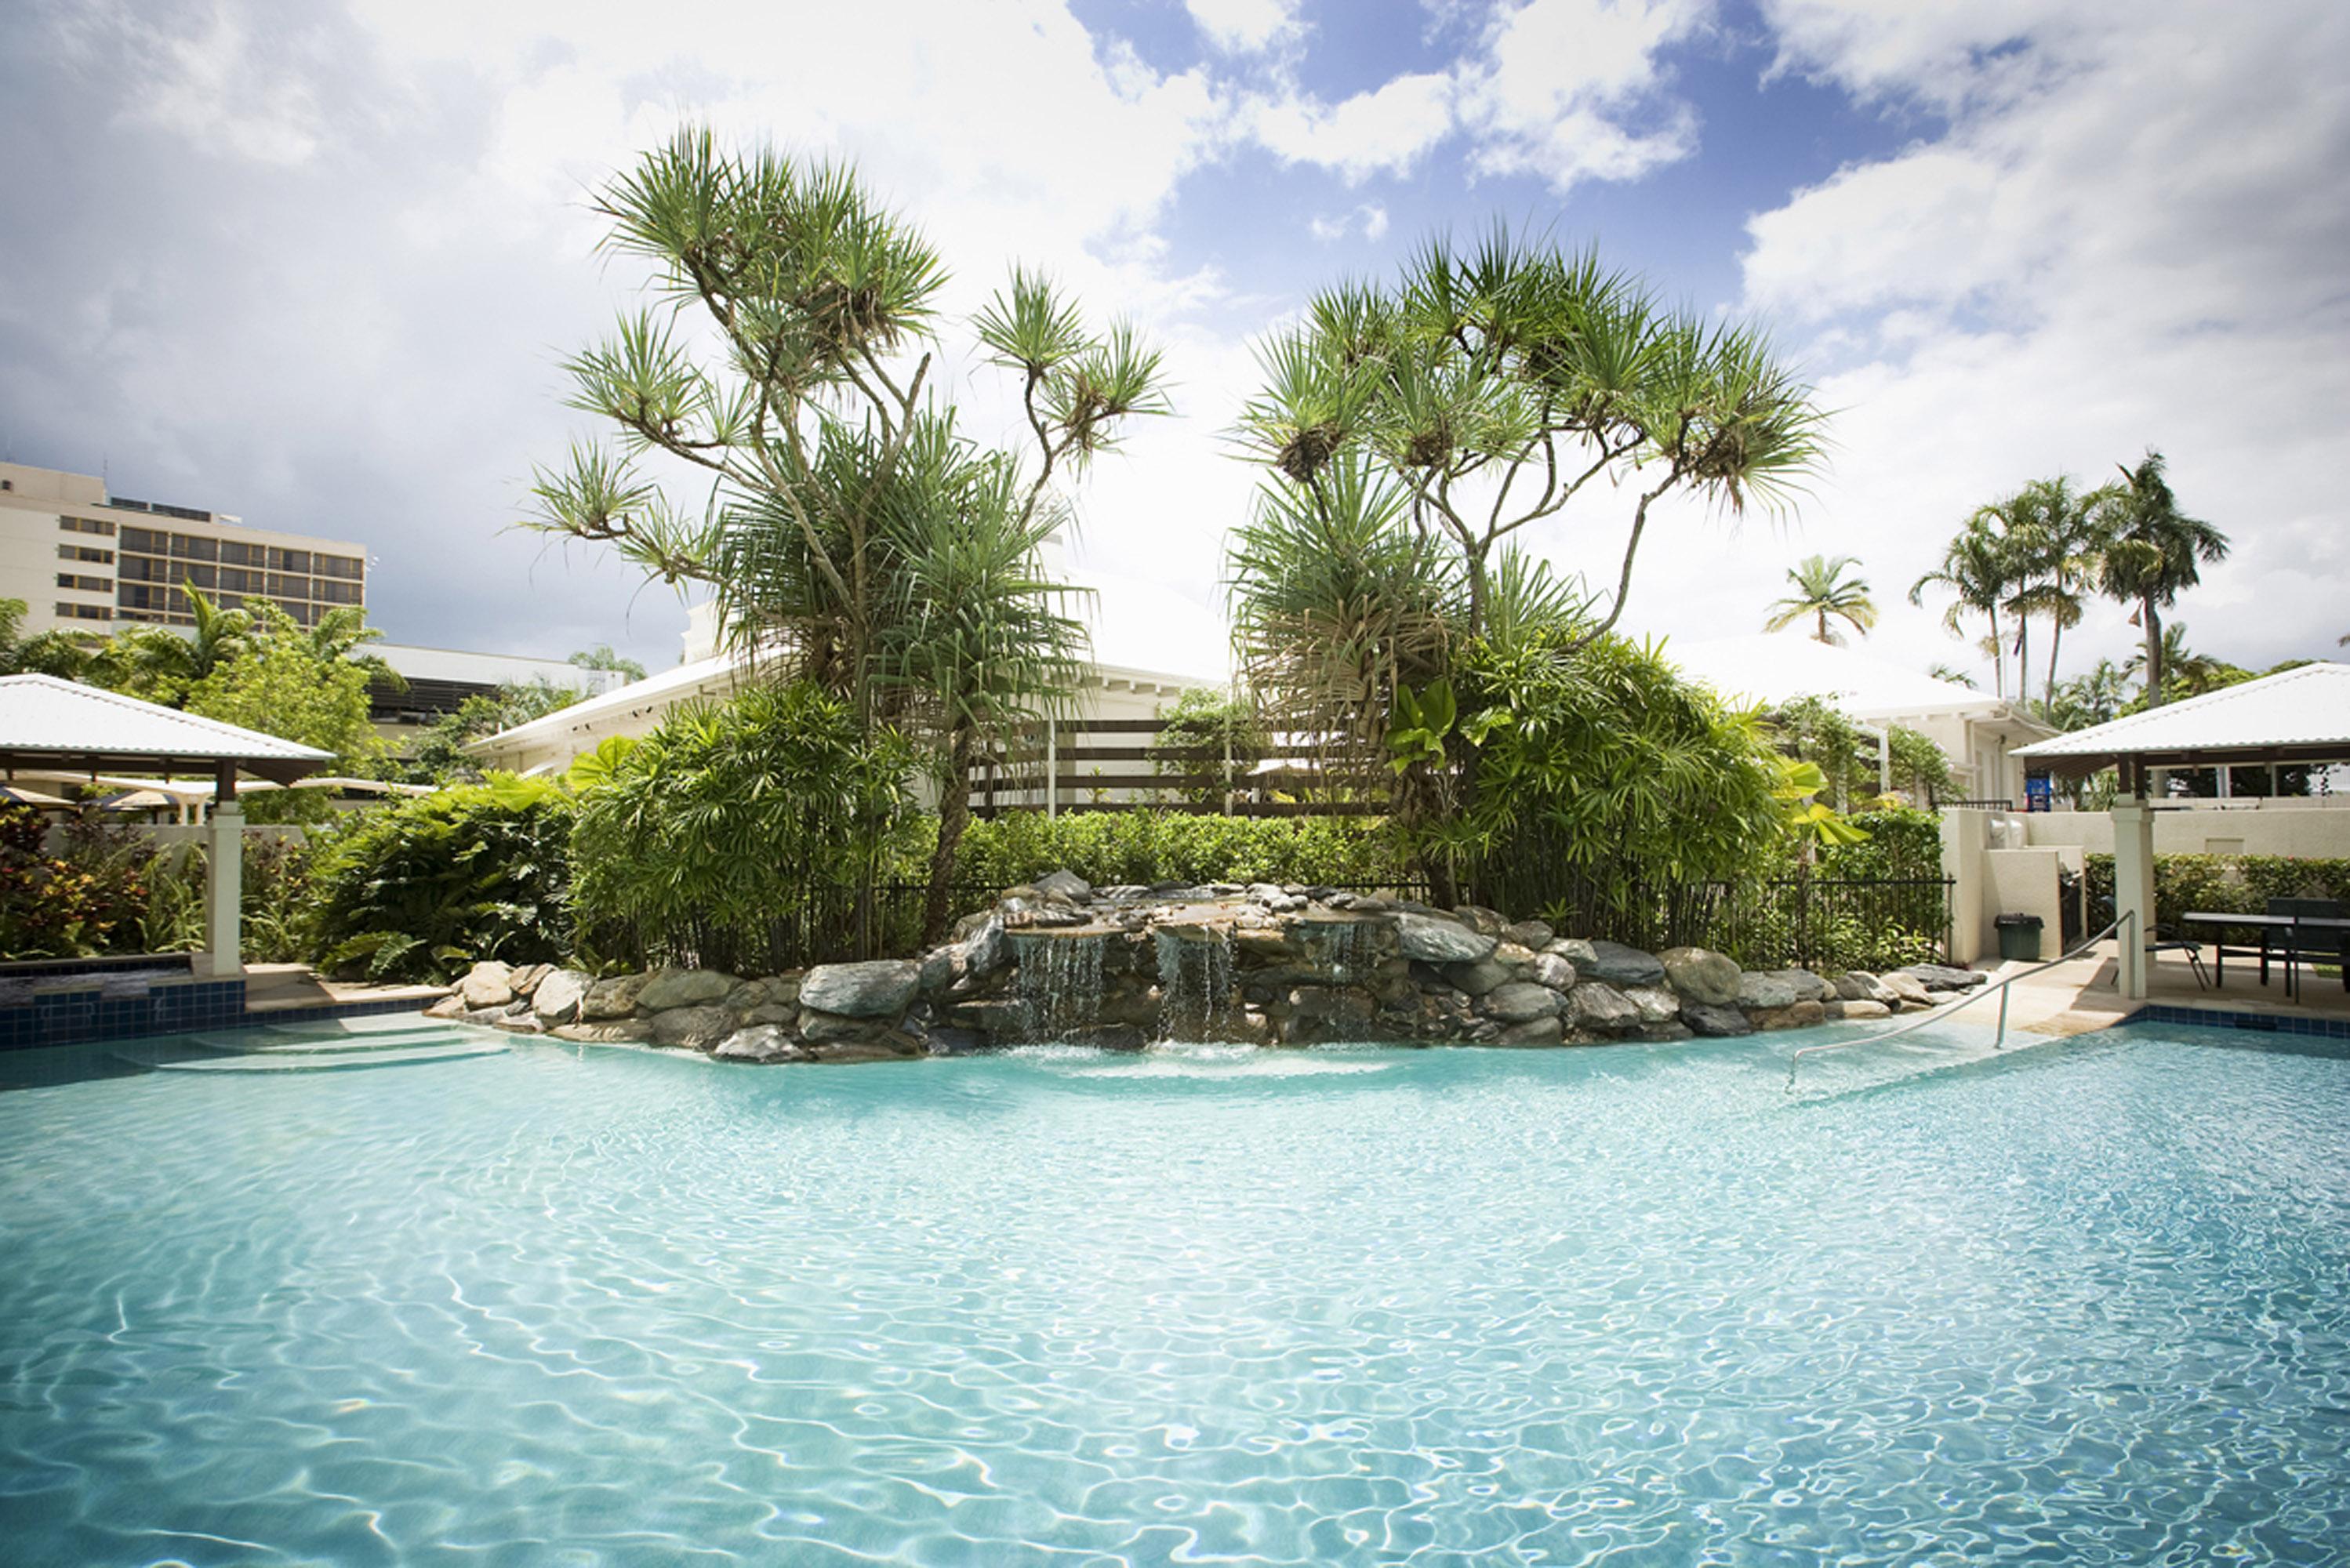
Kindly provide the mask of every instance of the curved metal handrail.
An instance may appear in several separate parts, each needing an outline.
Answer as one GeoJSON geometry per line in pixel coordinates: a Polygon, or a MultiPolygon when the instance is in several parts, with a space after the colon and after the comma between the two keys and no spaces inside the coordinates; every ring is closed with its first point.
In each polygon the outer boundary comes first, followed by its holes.
{"type": "Polygon", "coordinates": [[[2069,951],[2022,971],[2003,977],[1975,991],[1948,1008],[1935,1010],[1887,1031],[1850,1040],[1826,1042],[1801,1048],[1791,1056],[1786,1089],[1792,1093],[1796,1087],[1797,1067],[1804,1057],[1819,1053],[1881,1043],[1939,1022],[1996,992],[2001,997],[2000,1021],[1992,1049],[2003,1049],[2007,1015],[2007,989],[2016,981],[2082,957],[2126,924],[2134,929],[2137,912],[2131,909],[2069,951]]]}

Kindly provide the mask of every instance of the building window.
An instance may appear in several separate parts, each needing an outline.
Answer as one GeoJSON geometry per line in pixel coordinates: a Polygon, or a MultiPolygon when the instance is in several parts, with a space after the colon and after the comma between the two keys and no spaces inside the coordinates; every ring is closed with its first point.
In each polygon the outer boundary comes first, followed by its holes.
{"type": "Polygon", "coordinates": [[[110,521],[61,515],[58,520],[61,531],[84,533],[99,535],[112,535],[115,532],[115,524],[110,521]]]}
{"type": "Polygon", "coordinates": [[[59,572],[56,576],[57,587],[79,591],[111,593],[113,583],[106,578],[59,572]]]}
{"type": "Polygon", "coordinates": [[[218,542],[211,538],[174,533],[171,537],[172,553],[174,557],[210,562],[218,558],[218,542]]]}
{"type": "Polygon", "coordinates": [[[125,525],[120,532],[121,545],[125,550],[157,556],[167,556],[169,552],[169,536],[162,532],[125,525]]]}
{"type": "Polygon", "coordinates": [[[260,546],[234,542],[224,541],[220,547],[220,561],[229,566],[263,567],[266,565],[265,550],[260,546]]]}
{"type": "Polygon", "coordinates": [[[55,607],[57,616],[62,619],[102,621],[111,619],[113,612],[109,607],[62,602],[58,602],[55,607]]]}
{"type": "Polygon", "coordinates": [[[327,581],[318,585],[322,598],[330,605],[356,605],[360,602],[359,585],[347,582],[327,581]]]}
{"type": "Polygon", "coordinates": [[[363,576],[363,566],[360,559],[319,554],[316,557],[316,570],[325,576],[356,581],[363,576]]]}
{"type": "Polygon", "coordinates": [[[93,546],[60,544],[57,547],[58,559],[100,565],[113,565],[115,552],[93,546]]]}

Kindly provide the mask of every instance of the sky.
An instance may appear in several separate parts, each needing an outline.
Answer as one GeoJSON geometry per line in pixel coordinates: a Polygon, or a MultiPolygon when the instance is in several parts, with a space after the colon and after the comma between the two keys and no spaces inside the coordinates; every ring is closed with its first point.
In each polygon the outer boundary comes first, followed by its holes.
{"type": "MultiPolygon", "coordinates": [[[[1731,517],[1680,504],[1652,522],[1622,626],[1638,636],[1689,639],[1754,631],[1800,556],[1856,556],[1884,617],[1866,647],[1909,667],[1989,665],[1905,594],[1974,507],[2060,472],[2093,484],[2159,448],[2184,508],[2230,534],[2235,550],[2175,612],[2197,649],[2249,666],[2333,655],[2350,625],[2350,514],[2340,477],[2350,425],[2350,8],[2334,0],[861,0],[860,5],[568,0],[13,0],[0,39],[0,449],[16,461],[106,475],[118,492],[369,545],[371,618],[393,641],[551,656],[608,641],[656,669],[679,659],[680,599],[603,552],[518,530],[531,472],[594,429],[564,405],[560,361],[640,301],[641,273],[598,256],[588,194],[683,121],[708,123],[731,142],[848,160],[947,259],[942,378],[981,435],[1013,436],[1001,376],[969,354],[968,319],[1018,262],[1051,272],[1097,321],[1128,317],[1165,348],[1175,402],[1073,490],[1072,571],[1102,589],[1103,657],[1176,671],[1219,669],[1224,540],[1257,482],[1229,438],[1263,338],[1340,278],[1389,276],[1427,237],[1504,223],[1600,254],[1692,310],[1764,325],[1831,413],[1829,461],[1787,514],[1731,517]]],[[[1612,578],[1630,511],[1623,494],[1598,494],[1532,537],[1563,570],[1612,578]]],[[[2099,605],[2065,641],[2066,674],[2135,646],[2123,607],[2099,605]]]]}

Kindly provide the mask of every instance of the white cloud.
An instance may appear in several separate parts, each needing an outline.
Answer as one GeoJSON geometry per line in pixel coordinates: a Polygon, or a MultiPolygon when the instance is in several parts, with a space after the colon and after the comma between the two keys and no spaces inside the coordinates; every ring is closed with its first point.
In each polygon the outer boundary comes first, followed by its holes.
{"type": "Polygon", "coordinates": [[[1317,241],[1335,243],[1358,232],[1366,241],[1375,244],[1385,236],[1389,227],[1389,216],[1384,205],[1376,202],[1364,204],[1335,217],[1317,215],[1308,220],[1308,230],[1317,241]]]}
{"type": "Polygon", "coordinates": [[[1300,0],[1185,0],[1185,7],[1200,29],[1220,47],[1234,52],[1258,52],[1295,36],[1300,30],[1297,16],[1300,0]]]}
{"type": "Polygon", "coordinates": [[[1421,73],[1396,77],[1374,90],[1355,95],[1332,107],[1293,92],[1274,99],[1258,99],[1248,119],[1256,140],[1287,161],[1316,164],[1335,171],[1352,182],[1378,174],[1405,172],[1452,129],[1454,82],[1443,73],[1421,73]]]}
{"type": "Polygon", "coordinates": [[[258,40],[244,18],[216,0],[182,26],[171,25],[152,10],[118,4],[97,5],[68,19],[64,40],[68,50],[92,69],[135,74],[146,89],[130,98],[126,119],[182,136],[212,152],[283,167],[305,163],[317,152],[321,133],[319,107],[301,68],[303,35],[294,27],[258,40]]]}
{"type": "Polygon", "coordinates": [[[1481,63],[1463,73],[1462,117],[1478,132],[1478,166],[1491,173],[1534,173],[1562,193],[1584,179],[1628,180],[1690,155],[1696,148],[1696,119],[1689,105],[1666,99],[1657,57],[1665,47],[1689,36],[1706,23],[1712,9],[1706,0],[1531,0],[1502,8],[1489,26],[1481,63]]]}
{"type": "MultiPolygon", "coordinates": [[[[2165,451],[2182,504],[2232,534],[2236,550],[2178,609],[2199,646],[2247,664],[2331,653],[2350,553],[2333,474],[2350,415],[2350,15],[2333,5],[2232,9],[2219,37],[2209,9],[2188,3],[2140,5],[2124,26],[2095,4],[2029,7],[1888,7],[1795,0],[1774,7],[1788,66],[1868,92],[1951,105],[1948,133],[1836,174],[1750,223],[1746,302],[1793,326],[1812,326],[1840,451],[1805,523],[1804,545],[1862,554],[1890,607],[1973,504],[2057,471],[2099,483],[2150,445],[2165,451]]],[[[1968,655],[1904,605],[1877,638],[1919,660],[1968,655]]],[[[2126,651],[2124,609],[2099,606],[2066,660],[2126,651]]]]}

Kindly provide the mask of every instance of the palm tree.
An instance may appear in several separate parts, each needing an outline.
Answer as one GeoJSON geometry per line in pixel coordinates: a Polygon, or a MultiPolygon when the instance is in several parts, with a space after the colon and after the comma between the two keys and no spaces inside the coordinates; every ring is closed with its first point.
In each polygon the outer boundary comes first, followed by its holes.
{"type": "Polygon", "coordinates": [[[2150,450],[2137,467],[2122,469],[2123,483],[2108,488],[2099,508],[2106,539],[2099,576],[2102,592],[2120,602],[2137,604],[2132,622],[2141,628],[2145,640],[2141,658],[2147,706],[2163,703],[2166,670],[2160,611],[2175,603],[2178,594],[2199,583],[2199,565],[2218,563],[2228,556],[2229,537],[2214,525],[2181,514],[2165,476],[2163,456],[2150,450]]]}
{"type": "MultiPolygon", "coordinates": [[[[2183,699],[2201,695],[2247,678],[2249,673],[2216,657],[2195,652],[2186,643],[2184,622],[2175,622],[2164,627],[2158,656],[2166,701],[2172,694],[2183,699]]],[[[2145,680],[2148,656],[2143,651],[2133,655],[2122,668],[2122,672],[2145,680]]],[[[2147,706],[2159,705],[2149,698],[2147,706]]]]}
{"type": "Polygon", "coordinates": [[[1927,672],[1931,678],[1971,688],[1976,685],[1974,678],[1968,672],[1957,670],[1945,663],[1937,662],[1929,665],[1927,672]]]}
{"type": "Polygon", "coordinates": [[[1877,613],[1865,578],[1845,576],[1846,569],[1859,565],[1856,557],[1811,556],[1785,574],[1798,591],[1773,603],[1764,629],[1775,632],[1805,617],[1815,618],[1814,639],[1831,645],[1840,640],[1829,628],[1830,616],[1841,618],[1864,635],[1875,626],[1877,613]]]}
{"type": "Polygon", "coordinates": [[[2003,646],[2000,638],[2000,610],[2011,596],[2009,567],[2002,540],[1978,515],[1947,545],[1940,567],[1918,578],[1907,595],[1913,605],[1921,605],[1928,587],[1946,588],[1954,596],[1943,617],[1944,627],[1953,636],[1961,635],[1966,616],[1980,613],[1988,618],[1996,692],[2004,699],[2003,646]]]}
{"type": "Polygon", "coordinates": [[[88,634],[57,628],[25,639],[20,632],[30,608],[23,599],[0,598],[0,675],[33,673],[79,680],[87,673],[98,639],[88,634]]]}
{"type": "MultiPolygon", "coordinates": [[[[2037,481],[1995,509],[2006,526],[2014,590],[2007,605],[2024,626],[2033,615],[2047,615],[2052,624],[2051,649],[2043,691],[2043,710],[2054,702],[2063,631],[2079,624],[2083,614],[2083,591],[2098,571],[2104,543],[2105,492],[2077,493],[2069,475],[2037,481]]],[[[2019,668],[2019,694],[2028,690],[2028,674],[2019,668]]]]}

